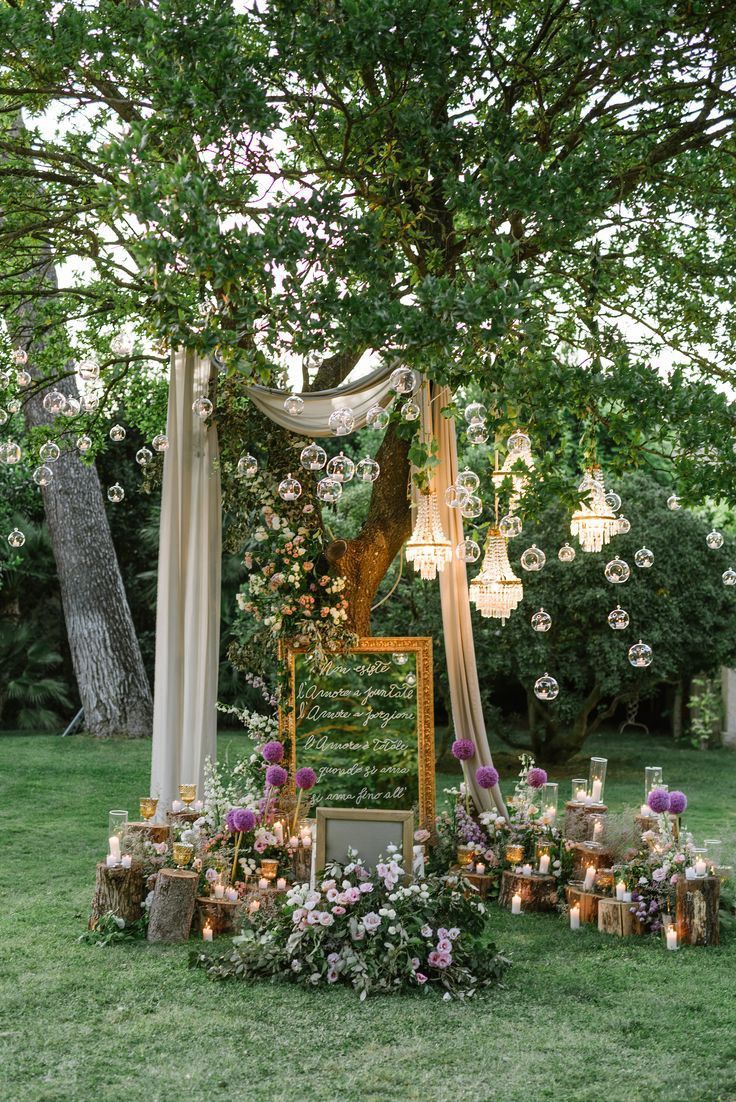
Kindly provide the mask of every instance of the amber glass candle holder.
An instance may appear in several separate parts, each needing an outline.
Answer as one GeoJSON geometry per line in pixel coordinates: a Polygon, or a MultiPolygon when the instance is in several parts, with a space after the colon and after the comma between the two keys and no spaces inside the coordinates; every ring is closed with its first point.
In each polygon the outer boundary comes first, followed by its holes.
{"type": "Polygon", "coordinates": [[[472,867],[474,851],[472,847],[462,845],[457,847],[456,856],[457,865],[462,868],[467,868],[472,867]]]}
{"type": "Polygon", "coordinates": [[[518,865],[523,859],[524,850],[522,845],[515,843],[508,843],[505,848],[505,856],[508,863],[512,865],[518,865]]]}
{"type": "Polygon", "coordinates": [[[262,859],[260,865],[260,876],[268,880],[273,880],[277,877],[279,863],[278,860],[272,859],[262,859]]]}
{"type": "Polygon", "coordinates": [[[179,789],[180,798],[187,806],[189,808],[192,802],[196,799],[197,791],[197,784],[180,784],[179,789]]]}
{"type": "Polygon", "coordinates": [[[155,816],[159,799],[150,797],[144,797],[139,799],[139,808],[141,817],[147,822],[155,816]]]}
{"type": "Polygon", "coordinates": [[[194,855],[194,847],[191,843],[177,842],[173,842],[172,853],[174,862],[178,868],[186,868],[190,863],[194,855]]]}

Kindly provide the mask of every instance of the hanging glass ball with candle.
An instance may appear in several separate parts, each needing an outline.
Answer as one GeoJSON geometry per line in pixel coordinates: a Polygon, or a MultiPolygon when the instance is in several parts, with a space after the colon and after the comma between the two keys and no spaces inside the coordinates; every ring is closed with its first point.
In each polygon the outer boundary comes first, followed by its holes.
{"type": "Polygon", "coordinates": [[[126,430],[121,424],[114,424],[109,431],[109,436],[112,441],[116,442],[120,442],[126,438],[126,430]]]}
{"type": "Polygon", "coordinates": [[[337,436],[347,435],[353,431],[355,423],[355,418],[353,410],[348,407],[342,407],[332,411],[328,419],[328,425],[333,434],[337,436]]]}
{"type": "Polygon", "coordinates": [[[51,390],[45,394],[42,403],[45,410],[50,414],[55,415],[61,412],[65,404],[65,398],[63,393],[58,390],[51,390]]]}
{"type": "Polygon", "coordinates": [[[13,397],[7,404],[8,410],[10,414],[16,414],[20,411],[21,407],[21,403],[19,399],[13,397]]]}
{"type": "Polygon", "coordinates": [[[134,343],[132,335],[125,331],[121,331],[113,337],[110,343],[110,348],[113,355],[119,357],[125,357],[130,355],[133,351],[134,343]]]}
{"type": "Polygon", "coordinates": [[[722,573],[722,583],[727,586],[732,586],[736,585],[736,570],[729,567],[722,573]]]}
{"type": "Polygon", "coordinates": [[[576,550],[567,542],[558,550],[558,559],[560,562],[567,563],[573,562],[576,556],[576,550]]]}
{"type": "Polygon", "coordinates": [[[255,476],[258,470],[258,463],[257,458],[250,454],[246,454],[239,459],[237,466],[237,476],[243,478],[251,478],[255,476]]]}
{"type": "Polygon", "coordinates": [[[319,500],[327,504],[336,504],[340,499],[343,492],[343,487],[341,482],[333,478],[328,477],[324,477],[317,482],[316,493],[319,500]]]}
{"type": "Polygon", "coordinates": [[[9,373],[0,370],[0,389],[7,389],[10,384],[10,377],[9,373]]]}
{"type": "Polygon", "coordinates": [[[26,350],[21,348],[14,348],[12,354],[13,363],[17,366],[21,366],[27,363],[28,359],[28,354],[26,350]]]}
{"type": "Polygon", "coordinates": [[[470,425],[484,422],[487,415],[487,411],[485,406],[479,402],[471,402],[465,407],[464,414],[466,422],[470,425]]]}
{"type": "Polygon", "coordinates": [[[673,493],[667,500],[667,507],[672,511],[676,511],[681,509],[681,503],[679,497],[673,493]]]}
{"type": "Polygon", "coordinates": [[[385,429],[389,422],[390,418],[390,414],[385,408],[378,404],[369,408],[366,414],[366,425],[371,428],[379,430],[385,429]]]}
{"type": "Polygon", "coordinates": [[[142,467],[149,465],[152,461],[154,457],[152,451],[143,445],[136,453],[135,458],[137,463],[142,467]]]}
{"type": "Polygon", "coordinates": [[[614,491],[608,491],[605,495],[604,501],[613,513],[618,513],[621,508],[622,500],[619,494],[614,491]]]}
{"type": "Polygon", "coordinates": [[[446,489],[444,497],[445,503],[449,508],[455,508],[460,509],[471,495],[467,492],[460,489],[457,484],[453,484],[446,489]]]}
{"type": "Polygon", "coordinates": [[[69,418],[73,417],[79,414],[82,407],[80,399],[73,396],[69,396],[65,400],[64,406],[61,412],[65,416],[69,418]]]}
{"type": "Polygon", "coordinates": [[[307,445],[301,450],[300,457],[300,464],[305,470],[314,471],[321,469],[325,464],[327,460],[327,455],[325,450],[314,442],[307,445]]]}
{"type": "Polygon", "coordinates": [[[32,477],[34,482],[40,486],[46,486],[52,481],[53,475],[52,469],[48,466],[44,465],[40,465],[33,470],[32,477]]]}
{"type": "Polygon", "coordinates": [[[457,488],[469,494],[473,493],[478,489],[480,482],[479,476],[475,472],[468,468],[464,468],[458,475],[455,481],[457,488]]]}
{"type": "Polygon", "coordinates": [[[635,553],[634,558],[635,564],[638,568],[647,569],[653,565],[654,560],[654,556],[652,551],[646,547],[642,547],[635,553]]]}
{"type": "Polygon", "coordinates": [[[76,445],[78,450],[83,454],[90,450],[92,444],[92,440],[88,435],[83,435],[77,438],[76,445]]]}
{"type": "Polygon", "coordinates": [[[416,675],[412,671],[408,671],[404,678],[404,683],[410,687],[416,686],[416,675]]]}
{"type": "Polygon", "coordinates": [[[401,415],[403,420],[407,422],[414,422],[421,416],[421,410],[418,404],[413,400],[409,400],[401,405],[401,415]]]}
{"type": "Polygon", "coordinates": [[[54,441],[48,441],[43,444],[39,450],[40,459],[45,463],[49,463],[57,461],[60,456],[60,448],[54,441]]]}
{"type": "Polygon", "coordinates": [[[411,395],[416,389],[418,384],[418,380],[415,373],[412,369],[405,367],[397,367],[391,373],[389,379],[389,385],[397,394],[404,395],[411,395]]]}
{"type": "Polygon", "coordinates": [[[508,451],[511,456],[519,456],[527,454],[531,451],[531,439],[526,433],[520,430],[516,430],[507,438],[507,447],[508,451]]]}
{"type": "Polygon", "coordinates": [[[168,436],[164,433],[159,433],[153,438],[152,443],[154,450],[160,453],[166,452],[169,447],[169,443],[168,436]]]}
{"type": "Polygon", "coordinates": [[[327,464],[326,469],[326,476],[342,483],[347,483],[353,479],[355,471],[355,465],[351,459],[341,452],[336,456],[332,457],[327,464]]]}
{"type": "Polygon", "coordinates": [[[550,614],[541,608],[533,614],[531,618],[531,625],[534,630],[541,633],[546,632],[551,628],[552,622],[552,618],[550,614]]]}
{"type": "Polygon", "coordinates": [[[706,537],[706,541],[708,548],[715,550],[720,549],[723,545],[724,541],[724,537],[722,533],[716,530],[711,530],[706,537]]]}
{"type": "Polygon", "coordinates": [[[474,519],[480,516],[483,511],[483,504],[481,499],[478,495],[472,494],[468,494],[460,506],[461,515],[466,519],[474,519]]]}
{"type": "Polygon", "coordinates": [[[9,418],[8,412],[4,409],[0,407],[0,426],[6,424],[9,418]]]}
{"type": "Polygon", "coordinates": [[[108,488],[107,495],[109,501],[116,504],[121,502],[125,496],[124,489],[120,484],[116,482],[108,488]]]}
{"type": "Polygon", "coordinates": [[[628,613],[619,605],[608,614],[607,621],[612,630],[625,630],[629,625],[630,619],[628,613]]]}
{"type": "Polygon", "coordinates": [[[363,482],[372,483],[380,476],[380,466],[377,461],[369,457],[364,457],[355,465],[355,475],[358,480],[363,482]]]}
{"type": "Polygon", "coordinates": [[[626,562],[619,558],[615,558],[607,563],[604,569],[604,573],[607,580],[613,584],[621,584],[627,581],[630,576],[630,568],[626,562]]]}
{"type": "Polygon", "coordinates": [[[499,532],[504,538],[509,539],[519,536],[522,532],[522,522],[520,516],[513,514],[507,514],[499,521],[499,532]]]}
{"type": "Polygon", "coordinates": [[[304,401],[298,394],[292,394],[287,396],[283,404],[284,411],[291,416],[297,416],[301,415],[304,409],[304,401]]]}
{"type": "Polygon", "coordinates": [[[546,562],[546,554],[534,544],[523,552],[520,558],[520,563],[523,569],[532,572],[538,571],[542,569],[546,562]]]}
{"type": "Polygon", "coordinates": [[[28,371],[22,370],[16,373],[16,383],[19,388],[23,389],[30,385],[31,381],[32,381],[31,376],[28,371]]]}
{"type": "Polygon", "coordinates": [[[24,533],[16,527],[15,527],[7,537],[7,541],[11,547],[17,549],[23,546],[26,540],[24,533]]]}
{"type": "Polygon", "coordinates": [[[301,484],[289,473],[286,478],[279,483],[278,492],[281,499],[287,502],[291,502],[296,500],[301,496],[302,490],[301,484]]]}
{"type": "Polygon", "coordinates": [[[487,427],[484,422],[473,422],[467,426],[466,434],[468,442],[475,445],[486,444],[489,435],[487,427]]]}
{"type": "Polygon", "coordinates": [[[100,365],[94,358],[84,358],[76,363],[76,367],[77,373],[82,380],[86,382],[92,382],[98,380],[100,375],[100,365]]]}
{"type": "Polygon", "coordinates": [[[392,652],[392,660],[395,665],[400,666],[405,665],[407,662],[409,657],[408,653],[402,652],[392,652]]]}
{"type": "Polygon", "coordinates": [[[617,534],[624,535],[629,533],[631,529],[631,522],[625,516],[621,515],[617,518],[617,534]]]}
{"type": "Polygon", "coordinates": [[[202,420],[206,420],[212,413],[214,408],[210,399],[205,396],[198,396],[192,404],[192,412],[202,420]]]}
{"type": "Polygon", "coordinates": [[[546,673],[537,679],[534,685],[534,692],[536,697],[543,701],[552,701],[559,695],[559,686],[555,678],[546,673]]]}
{"type": "Polygon", "coordinates": [[[95,412],[99,405],[99,397],[89,394],[84,396],[83,405],[85,412],[95,412]]]}
{"type": "Polygon", "coordinates": [[[9,441],[4,445],[3,454],[3,459],[6,464],[11,465],[15,465],[20,461],[22,454],[20,446],[15,441],[9,441]]]}
{"type": "Polygon", "coordinates": [[[478,543],[474,539],[467,538],[456,545],[456,558],[460,561],[468,563],[474,563],[479,560],[481,553],[481,549],[478,543]]]}
{"type": "Polygon", "coordinates": [[[631,665],[636,668],[645,668],[649,666],[653,659],[653,652],[651,647],[640,639],[637,643],[633,644],[629,649],[628,654],[628,658],[631,665]]]}

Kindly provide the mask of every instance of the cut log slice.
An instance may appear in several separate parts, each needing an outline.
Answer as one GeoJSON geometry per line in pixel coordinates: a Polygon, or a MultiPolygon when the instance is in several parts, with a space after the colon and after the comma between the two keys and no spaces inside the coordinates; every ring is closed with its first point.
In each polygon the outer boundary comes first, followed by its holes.
{"type": "Polygon", "coordinates": [[[589,819],[591,815],[604,816],[609,812],[607,806],[602,804],[596,805],[581,804],[570,800],[566,805],[563,832],[565,838],[577,841],[586,841],[590,835],[590,826],[589,819]]]}
{"type": "Polygon", "coordinates": [[[582,889],[582,885],[571,885],[567,886],[566,893],[569,907],[578,906],[580,910],[580,920],[581,924],[585,923],[598,924],[598,909],[601,900],[605,900],[607,897],[594,892],[587,892],[582,889]]]}
{"type": "Polygon", "coordinates": [[[720,879],[716,875],[699,879],[689,880],[682,878],[678,880],[676,894],[676,923],[678,944],[685,945],[717,946],[720,941],[719,918],[720,888],[720,879]]]}

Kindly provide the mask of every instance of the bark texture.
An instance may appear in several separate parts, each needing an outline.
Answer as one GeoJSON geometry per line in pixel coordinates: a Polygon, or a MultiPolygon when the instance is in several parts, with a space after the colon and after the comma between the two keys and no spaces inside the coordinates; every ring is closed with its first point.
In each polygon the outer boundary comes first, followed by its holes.
{"type": "Polygon", "coordinates": [[[160,871],[157,878],[151,907],[148,931],[148,942],[182,942],[188,940],[195,907],[198,878],[197,873],[187,870],[166,868],[160,871]]]}
{"type": "Polygon", "coordinates": [[[557,910],[557,882],[555,876],[539,875],[527,877],[505,870],[502,876],[502,882],[499,897],[499,906],[511,909],[513,895],[520,894],[522,911],[535,912],[548,912],[557,910]]]}
{"type": "Polygon", "coordinates": [[[682,945],[718,946],[720,941],[719,918],[720,890],[720,879],[716,875],[700,879],[690,880],[682,878],[678,881],[676,891],[676,923],[678,943],[682,945]]]}
{"type": "Polygon", "coordinates": [[[144,895],[144,883],[142,871],[139,865],[134,864],[129,870],[121,867],[107,868],[106,862],[99,862],[96,868],[96,883],[89,928],[94,929],[100,919],[106,914],[111,912],[116,916],[125,920],[126,926],[140,918],[142,911],[142,903],[144,895]]]}

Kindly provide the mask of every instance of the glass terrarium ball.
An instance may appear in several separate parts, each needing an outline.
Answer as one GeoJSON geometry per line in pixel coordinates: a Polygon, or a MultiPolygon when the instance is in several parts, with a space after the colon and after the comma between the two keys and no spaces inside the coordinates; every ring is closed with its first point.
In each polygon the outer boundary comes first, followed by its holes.
{"type": "Polygon", "coordinates": [[[444,497],[445,503],[449,508],[461,508],[471,494],[460,489],[457,484],[453,484],[446,489],[444,497]]]}
{"type": "Polygon", "coordinates": [[[487,442],[489,433],[487,427],[484,422],[478,421],[468,425],[466,432],[468,442],[475,445],[480,445],[487,442]]]}
{"type": "Polygon", "coordinates": [[[26,540],[24,533],[16,527],[15,527],[8,536],[7,540],[10,546],[14,548],[19,548],[23,546],[26,540]]]}
{"type": "Polygon", "coordinates": [[[314,471],[321,469],[325,464],[327,460],[327,455],[325,450],[319,445],[313,442],[305,446],[300,453],[300,464],[305,470],[314,471]]]}
{"type": "Polygon", "coordinates": [[[607,580],[613,584],[621,584],[627,581],[630,576],[630,568],[624,560],[616,558],[607,563],[604,569],[604,573],[607,580]]]}
{"type": "Polygon", "coordinates": [[[110,428],[109,435],[110,439],[115,442],[119,442],[125,439],[126,435],[126,429],[117,423],[110,428]]]}
{"type": "Polygon", "coordinates": [[[646,547],[642,547],[635,553],[634,557],[635,565],[640,568],[645,569],[650,568],[653,564],[654,560],[654,556],[652,551],[646,547]]]}
{"type": "Polygon", "coordinates": [[[623,609],[619,605],[608,614],[607,620],[610,627],[614,630],[625,630],[628,626],[630,621],[629,614],[623,609]]]}
{"type": "Polygon", "coordinates": [[[614,513],[618,513],[621,508],[622,500],[619,494],[614,491],[609,491],[605,496],[605,503],[614,513]]]}
{"type": "Polygon", "coordinates": [[[408,671],[404,679],[405,684],[412,687],[416,684],[416,675],[412,671],[408,671]]]}
{"type": "Polygon", "coordinates": [[[676,494],[672,494],[667,500],[667,507],[672,511],[678,511],[681,507],[681,503],[679,498],[676,494]]]}
{"type": "Polygon", "coordinates": [[[355,472],[355,465],[351,459],[341,452],[336,456],[332,457],[328,462],[326,468],[326,473],[327,477],[337,480],[338,482],[345,483],[353,479],[355,472]]]}
{"type": "Polygon", "coordinates": [[[400,666],[405,665],[409,658],[409,654],[404,652],[392,652],[392,660],[395,665],[400,666]]]}
{"type": "Polygon", "coordinates": [[[507,447],[510,454],[515,455],[519,455],[530,451],[531,447],[531,439],[526,433],[520,430],[516,430],[507,438],[507,447]]]}
{"type": "Polygon", "coordinates": [[[552,616],[542,608],[541,608],[533,614],[531,618],[531,625],[534,630],[541,633],[550,630],[552,623],[552,616]]]}
{"type": "Polygon", "coordinates": [[[17,371],[16,378],[16,384],[21,388],[27,387],[31,382],[31,375],[25,370],[17,371]]]}
{"type": "Polygon", "coordinates": [[[546,557],[543,551],[534,544],[525,550],[520,557],[520,561],[522,568],[528,571],[540,571],[544,566],[546,561],[546,557]]]}
{"type": "Polygon", "coordinates": [[[11,414],[15,414],[19,412],[21,408],[21,402],[16,398],[10,400],[7,404],[8,408],[8,412],[11,414]]]}
{"type": "Polygon", "coordinates": [[[515,538],[520,535],[522,531],[522,522],[520,517],[514,514],[508,514],[501,518],[499,525],[499,532],[507,539],[515,538]]]}
{"type": "Polygon", "coordinates": [[[83,401],[83,407],[86,412],[92,412],[96,411],[99,405],[99,398],[94,395],[85,395],[83,401]]]}
{"type": "Polygon", "coordinates": [[[722,577],[723,585],[730,586],[736,585],[736,570],[729,567],[723,572],[722,577]]]}
{"type": "Polygon", "coordinates": [[[94,358],[85,358],[77,362],[76,368],[78,374],[83,381],[87,382],[96,381],[100,375],[100,365],[94,358]]]}
{"type": "Polygon", "coordinates": [[[25,349],[17,348],[12,351],[12,358],[15,365],[21,366],[27,363],[28,359],[28,354],[25,349]]]}
{"type": "Polygon", "coordinates": [[[39,450],[39,456],[44,463],[55,462],[60,457],[60,448],[54,441],[47,441],[39,450]]]}
{"type": "Polygon", "coordinates": [[[108,500],[112,503],[120,503],[124,498],[125,494],[124,489],[120,484],[116,482],[108,488],[107,494],[108,500]]]}
{"type": "Polygon", "coordinates": [[[574,561],[576,554],[576,550],[567,542],[558,550],[558,559],[560,562],[567,563],[574,561]]]}
{"type": "Polygon", "coordinates": [[[559,695],[559,686],[555,678],[546,673],[537,680],[534,685],[534,692],[536,697],[543,701],[552,701],[559,695]]]}
{"type": "Polygon", "coordinates": [[[113,337],[110,343],[110,348],[113,355],[122,357],[130,355],[133,350],[134,342],[131,334],[122,331],[113,337]]]}
{"type": "Polygon", "coordinates": [[[629,649],[628,654],[628,658],[631,665],[636,668],[645,668],[649,666],[653,659],[653,653],[652,648],[641,640],[634,644],[629,649]]]}
{"type": "Polygon", "coordinates": [[[334,410],[330,415],[328,421],[328,425],[333,434],[337,436],[346,435],[353,431],[355,423],[355,418],[353,410],[348,407],[344,407],[334,410]]]}
{"type": "Polygon", "coordinates": [[[389,379],[389,383],[392,389],[397,393],[403,395],[410,395],[416,390],[417,384],[417,377],[415,373],[412,369],[404,367],[398,367],[392,371],[389,379]]]}
{"type": "Polygon", "coordinates": [[[327,504],[335,504],[340,500],[343,490],[342,483],[334,478],[324,477],[317,484],[316,492],[319,500],[327,504]]]}
{"type": "Polygon", "coordinates": [[[279,496],[285,501],[289,502],[297,500],[301,496],[302,490],[301,484],[290,474],[281,481],[278,487],[279,496]]]}
{"type": "Polygon", "coordinates": [[[135,457],[137,463],[143,467],[149,465],[153,459],[153,452],[148,448],[144,446],[137,451],[135,457]]]}
{"type": "Polygon", "coordinates": [[[468,495],[460,506],[461,514],[465,519],[474,519],[481,515],[483,510],[483,504],[481,498],[473,494],[468,495]]]}
{"type": "Polygon", "coordinates": [[[380,405],[374,405],[367,411],[366,418],[366,426],[372,428],[379,430],[385,429],[388,424],[390,419],[390,415],[388,411],[380,405]]]}
{"type": "Polygon", "coordinates": [[[77,439],[76,444],[78,450],[82,453],[88,452],[92,445],[92,439],[86,435],[82,435],[77,439]]]}
{"type": "Polygon", "coordinates": [[[458,475],[455,481],[455,485],[460,489],[472,494],[478,489],[480,482],[479,476],[475,472],[468,468],[464,468],[458,475]]]}
{"type": "Polygon", "coordinates": [[[237,466],[237,473],[238,477],[246,478],[250,478],[254,477],[258,470],[258,463],[256,458],[250,454],[246,454],[239,459],[237,466]]]}
{"type": "Polygon", "coordinates": [[[0,426],[6,424],[9,418],[8,412],[4,409],[0,407],[0,426]]]}
{"type": "Polygon", "coordinates": [[[623,535],[628,534],[631,529],[631,522],[624,516],[622,515],[617,518],[617,533],[623,535]]]}
{"type": "Polygon", "coordinates": [[[192,404],[192,411],[202,420],[206,419],[213,413],[213,404],[210,399],[205,396],[197,397],[192,404]]]}
{"type": "Polygon", "coordinates": [[[164,433],[159,433],[152,439],[152,445],[155,451],[160,452],[164,452],[168,450],[169,444],[168,436],[164,433]]]}
{"type": "Polygon", "coordinates": [[[421,410],[418,404],[413,400],[409,400],[401,405],[401,415],[403,420],[409,422],[414,422],[421,416],[421,410]]]}
{"type": "Polygon", "coordinates": [[[70,396],[65,399],[65,403],[62,411],[63,415],[70,418],[75,416],[81,412],[81,401],[77,398],[73,396],[70,396]]]}
{"type": "Polygon", "coordinates": [[[722,533],[716,530],[711,530],[706,537],[706,542],[708,547],[715,550],[720,549],[723,545],[724,541],[724,537],[722,533]]]}
{"type": "Polygon", "coordinates": [[[478,543],[469,538],[458,543],[455,550],[456,558],[460,561],[468,563],[475,563],[480,557],[481,553],[481,549],[478,543]]]}
{"type": "Polygon", "coordinates": [[[3,458],[6,464],[11,465],[15,465],[20,461],[22,454],[20,446],[15,441],[9,441],[4,445],[3,454],[3,458]]]}
{"type": "Polygon", "coordinates": [[[34,482],[40,486],[45,486],[49,484],[53,477],[53,471],[49,466],[41,465],[34,469],[32,476],[34,482]]]}
{"type": "Polygon", "coordinates": [[[283,404],[284,411],[291,416],[298,416],[304,411],[304,401],[298,394],[293,394],[288,396],[287,397],[283,404]]]}
{"type": "Polygon", "coordinates": [[[485,406],[479,402],[470,402],[465,408],[464,413],[465,419],[468,425],[479,423],[484,421],[487,415],[487,411],[485,406]]]}
{"type": "Polygon", "coordinates": [[[377,461],[369,457],[364,457],[356,464],[355,471],[355,476],[359,481],[371,483],[377,480],[380,474],[380,466],[377,461]]]}

